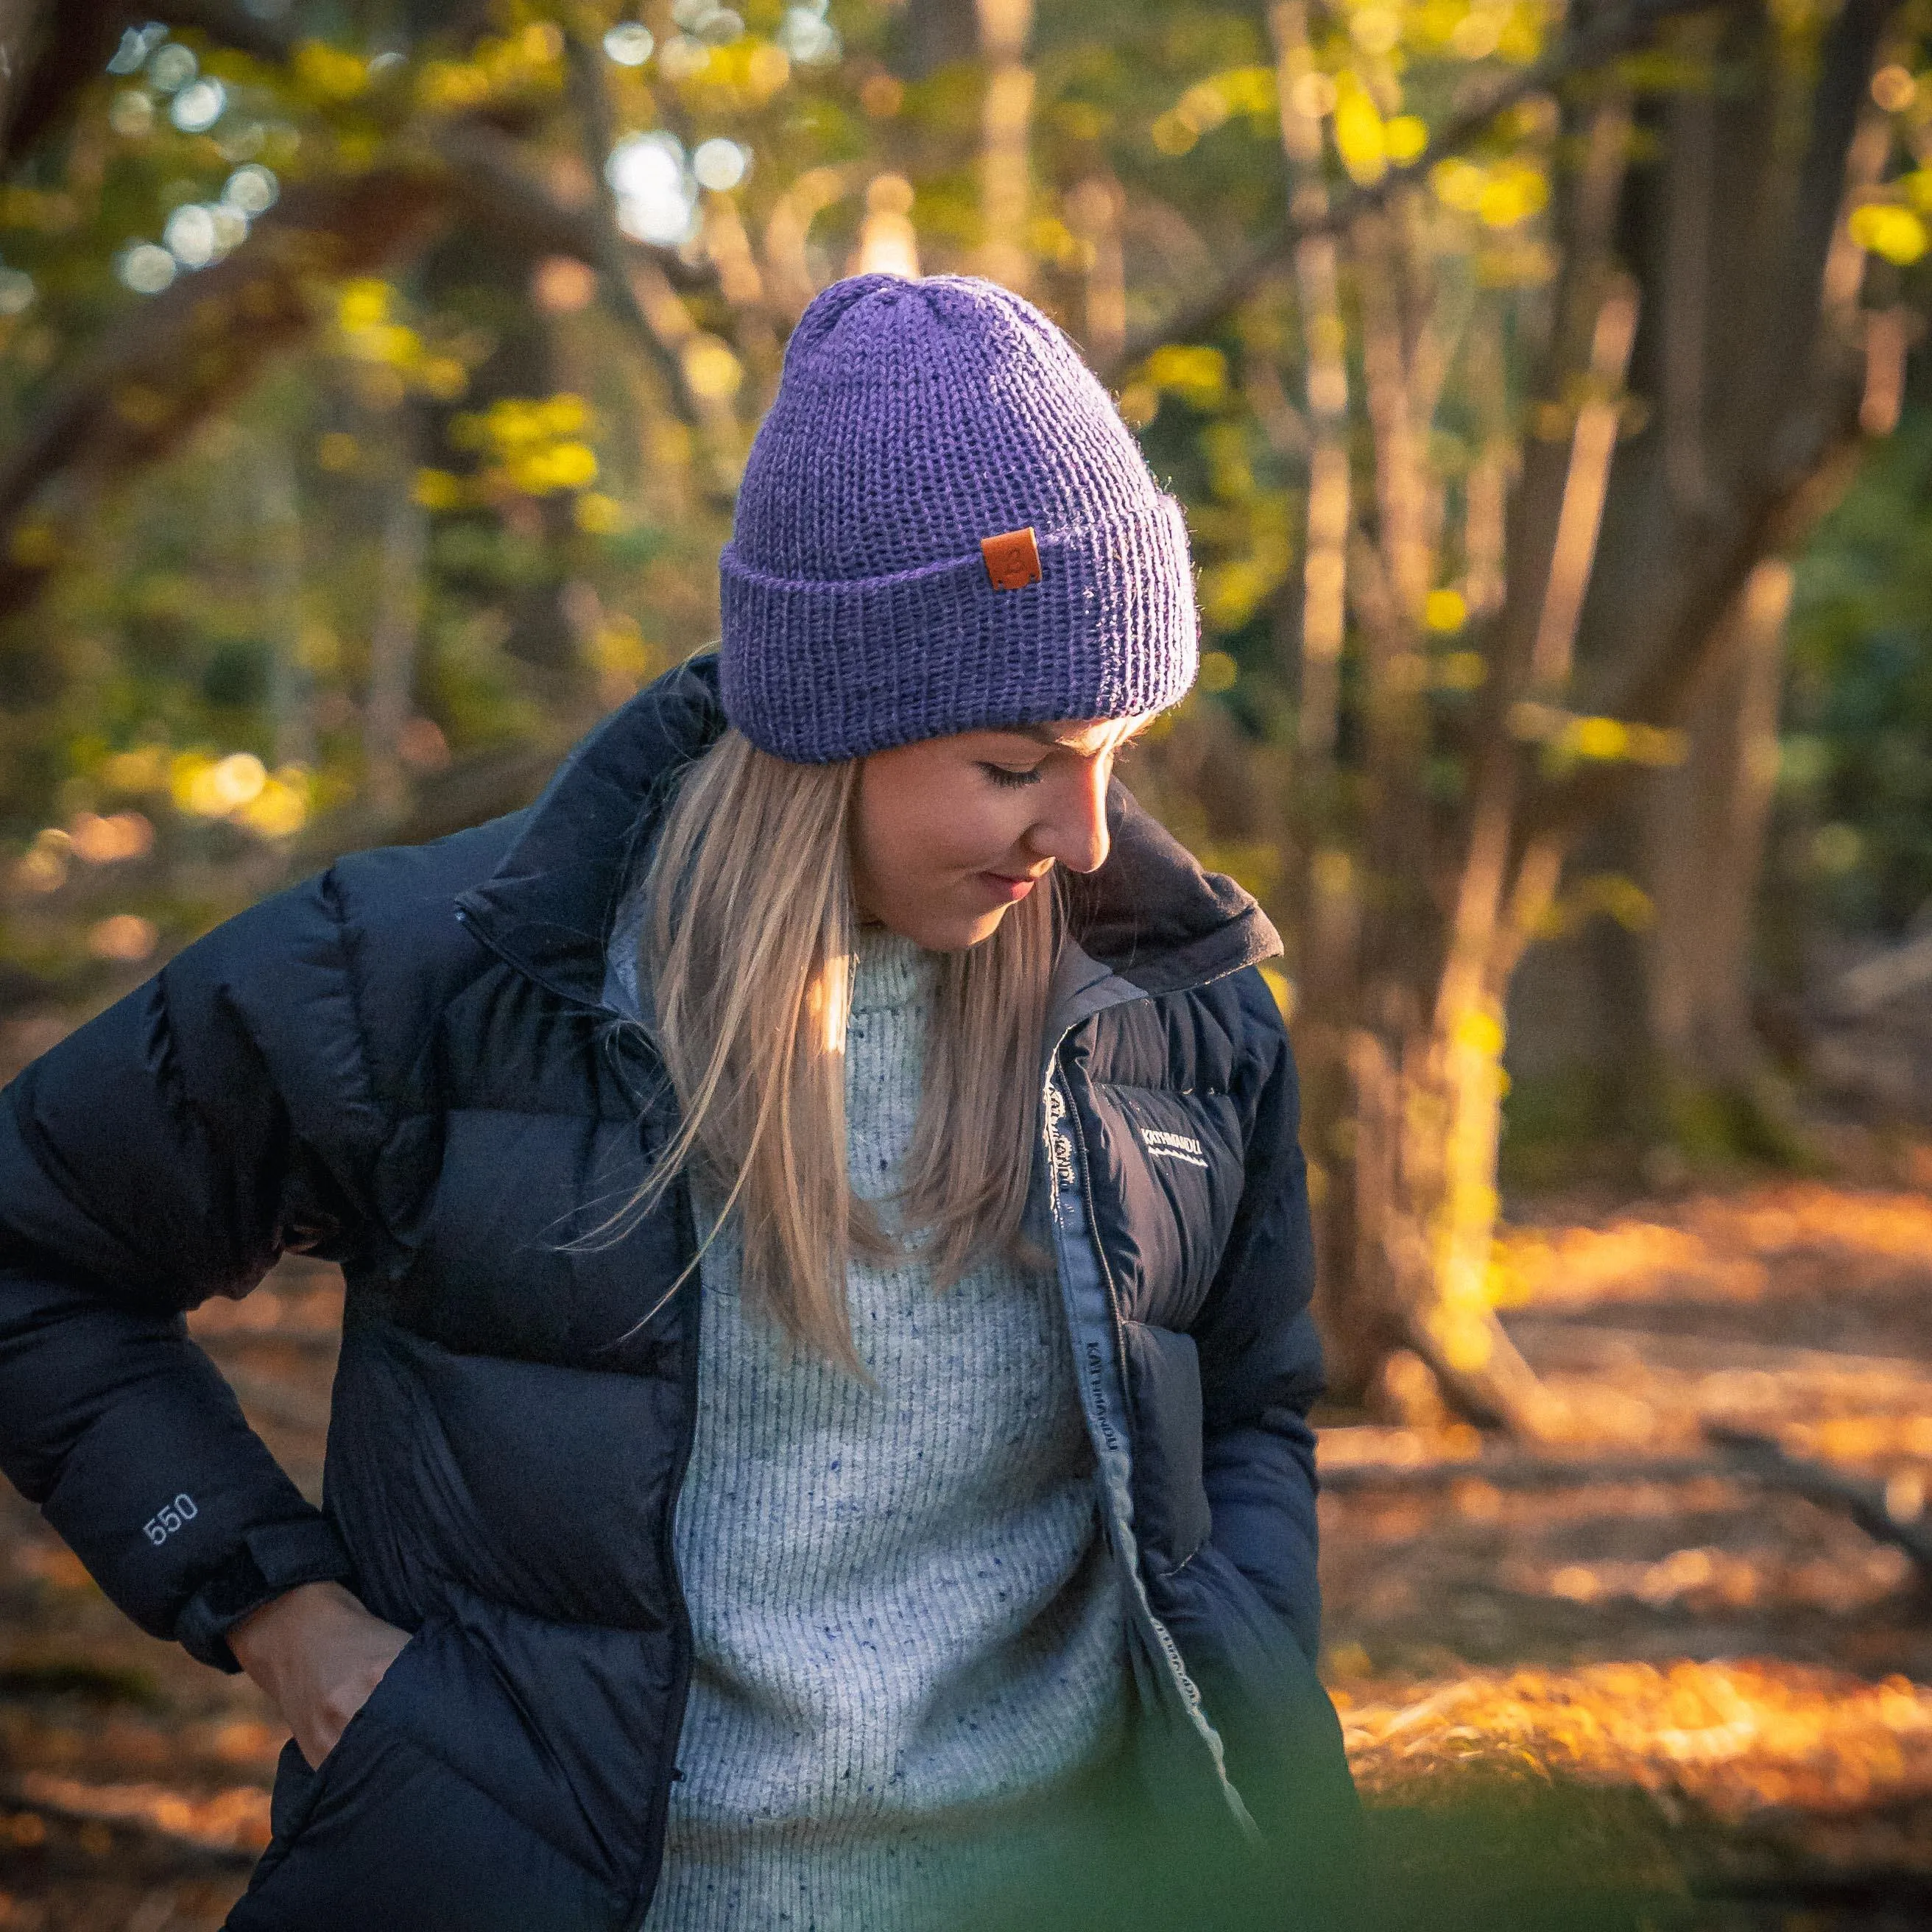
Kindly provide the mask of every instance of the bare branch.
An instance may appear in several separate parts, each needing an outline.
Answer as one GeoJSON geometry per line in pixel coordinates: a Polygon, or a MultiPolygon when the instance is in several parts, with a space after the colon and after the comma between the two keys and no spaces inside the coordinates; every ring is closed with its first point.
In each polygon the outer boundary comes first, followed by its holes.
{"type": "MultiPolygon", "coordinates": [[[[634,262],[689,287],[713,279],[669,250],[631,243],[593,210],[570,209],[529,174],[511,137],[479,121],[465,118],[431,127],[410,157],[406,140],[397,144],[401,158],[351,181],[295,186],[229,258],[130,310],[76,362],[49,404],[0,463],[0,612],[30,602],[58,560],[58,542],[20,540],[43,493],[65,489],[59,521],[68,518],[102,490],[165,453],[218,404],[250,381],[272,355],[307,334],[314,317],[303,285],[310,278],[362,273],[410,254],[451,211],[460,211],[531,251],[572,255],[598,268],[621,314],[628,302],[641,340],[670,369],[676,394],[686,401],[681,365],[643,316],[629,278],[634,262]]],[[[178,19],[225,40],[262,24],[218,0],[194,0],[176,9],[178,19]]],[[[266,55],[280,45],[272,29],[248,49],[266,55]]]]}
{"type": "MultiPolygon", "coordinates": [[[[450,199],[453,203],[530,252],[564,254],[602,268],[608,241],[597,207],[568,207],[527,170],[515,140],[484,118],[464,116],[429,129],[424,144],[451,169],[450,199]]],[[[167,16],[176,26],[196,30],[224,46],[277,64],[292,56],[300,38],[286,25],[258,20],[235,0],[172,0],[167,16]]],[[[694,286],[713,279],[708,272],[689,267],[674,249],[650,247],[618,233],[616,244],[620,255],[648,255],[678,286],[694,286]]],[[[572,39],[574,82],[602,88],[594,61],[582,69],[580,44],[572,39]]],[[[602,184],[602,152],[592,158],[592,177],[602,184]]],[[[481,28],[481,9],[478,18],[463,27],[466,35],[481,28]]],[[[609,132],[608,110],[601,118],[606,148],[609,132]]]]}
{"type": "Polygon", "coordinates": [[[1324,1493],[1336,1495],[1386,1488],[1447,1489],[1474,1480],[1500,1490],[1530,1491],[1640,1484],[1681,1484],[1736,1475],[1732,1465],[1708,1455],[1696,1457],[1612,1454],[1550,1454],[1514,1450],[1469,1456],[1440,1456],[1423,1462],[1389,1456],[1382,1460],[1353,1460],[1321,1468],[1321,1485],[1324,1493]]]}
{"type": "MultiPolygon", "coordinates": [[[[1674,600],[1588,708],[1628,722],[1670,727],[1681,723],[1713,654],[1724,647],[1726,619],[1760,560],[1789,550],[1814,525],[1848,484],[1865,443],[1860,431],[1864,373],[1832,352],[1820,326],[1827,305],[1832,242],[1848,189],[1862,164],[1856,150],[1858,110],[1894,0],[1856,0],[1834,20],[1825,47],[1794,214],[1781,238],[1782,254],[1752,310],[1757,324],[1743,336],[1755,352],[1754,380],[1744,386],[1754,426],[1775,424],[1774,434],[1753,436],[1760,452],[1727,506],[1709,509],[1685,545],[1674,600]]],[[[1522,839],[1570,841],[1633,780],[1629,764],[1606,762],[1582,766],[1543,790],[1526,812],[1522,839]]]]}
{"type": "Polygon", "coordinates": [[[1792,1494],[1847,1515],[1870,1538],[1903,1550],[1929,1582],[1932,1581],[1932,1523],[1924,1514],[1900,1520],[1887,1508],[1885,1485],[1789,1454],[1773,1438],[1757,1432],[1710,1422],[1703,1433],[1721,1453],[1715,1456],[1550,1454],[1514,1450],[1466,1457],[1347,1461],[1322,1468],[1324,1492],[1336,1495],[1388,1488],[1442,1490],[1474,1481],[1502,1490],[1530,1491],[1646,1484],[1684,1485],[1716,1479],[1748,1483],[1759,1488],[1792,1494]]]}
{"type": "Polygon", "coordinates": [[[1895,1516],[1887,1506],[1886,1486],[1789,1454],[1774,1438],[1756,1432],[1714,1422],[1706,1422],[1703,1432],[1728,1452],[1738,1472],[1767,1487],[1778,1489],[1847,1514],[1868,1536],[1900,1549],[1913,1561],[1922,1578],[1932,1583],[1932,1525],[1921,1514],[1895,1516]]]}
{"type": "MultiPolygon", "coordinates": [[[[448,192],[452,204],[529,253],[565,255],[602,270],[607,240],[595,208],[568,206],[530,172],[515,140],[484,122],[464,118],[449,122],[428,135],[426,146],[450,171],[448,192]]],[[[713,270],[691,266],[676,250],[639,242],[618,232],[616,244],[622,262],[648,260],[656,263],[674,286],[683,288],[709,286],[716,280],[713,270]]]]}
{"type": "MultiPolygon", "coordinates": [[[[1676,614],[1633,658],[1622,681],[1604,693],[1597,710],[1625,722],[1671,727],[1681,722],[1712,656],[1724,644],[1724,620],[1759,561],[1790,550],[1813,526],[1847,486],[1865,445],[1856,428],[1860,397],[1856,386],[1847,385],[1832,422],[1814,430],[1813,454],[1778,481],[1760,490],[1725,532],[1713,532],[1702,554],[1705,566],[1676,614]]],[[[1526,837],[1568,841],[1603,811],[1611,797],[1632,782],[1636,767],[1608,762],[1582,766],[1546,789],[1524,816],[1526,837]]]]}
{"type": "MultiPolygon", "coordinates": [[[[156,12],[173,27],[196,30],[214,43],[270,62],[279,63],[290,58],[304,38],[291,21],[277,22],[260,18],[237,0],[170,0],[156,12]]],[[[469,44],[488,26],[490,10],[487,0],[463,0],[463,4],[442,5],[434,25],[439,39],[460,46],[469,44]]],[[[134,19],[151,17],[148,10],[131,11],[134,19]]]]}
{"type": "Polygon", "coordinates": [[[212,410],[250,380],[271,356],[312,326],[307,284],[314,276],[350,274],[377,266],[418,242],[442,212],[441,185],[433,176],[388,168],[344,182],[295,187],[228,260],[131,310],[82,358],[0,470],[0,612],[28,602],[58,558],[58,539],[22,542],[23,530],[51,483],[68,487],[61,517],[68,520],[102,489],[163,454],[212,410]]]}
{"type": "Polygon", "coordinates": [[[679,415],[695,424],[700,414],[687,382],[682,358],[654,326],[632,281],[622,232],[618,226],[615,196],[605,177],[604,163],[613,146],[614,118],[598,55],[574,34],[566,37],[566,48],[572,99],[577,113],[584,159],[594,185],[594,201],[584,217],[590,225],[590,252],[583,257],[598,270],[598,289],[609,310],[639,345],[662,376],[679,415]]]}
{"type": "MultiPolygon", "coordinates": [[[[484,119],[464,117],[429,130],[424,145],[452,170],[451,200],[531,252],[562,254],[598,267],[606,244],[596,208],[569,208],[527,171],[514,140],[484,119]]],[[[258,20],[235,0],[173,0],[167,16],[176,26],[193,28],[223,46],[278,64],[292,57],[300,38],[288,26],[258,20]]],[[[688,266],[674,250],[650,247],[619,236],[620,252],[649,254],[677,286],[689,286],[711,279],[706,272],[688,266]]],[[[602,153],[597,154],[592,170],[594,179],[602,182],[602,153]]],[[[592,62],[589,80],[602,86],[592,62]]]]}

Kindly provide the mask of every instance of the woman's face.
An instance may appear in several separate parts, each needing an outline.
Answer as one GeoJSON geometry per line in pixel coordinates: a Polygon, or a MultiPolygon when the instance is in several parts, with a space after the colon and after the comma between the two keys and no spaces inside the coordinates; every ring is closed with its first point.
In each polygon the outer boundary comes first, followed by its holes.
{"type": "Polygon", "coordinates": [[[1096,870],[1108,854],[1105,800],[1116,752],[1144,718],[983,730],[922,741],[871,754],[861,762],[852,837],[854,894],[861,918],[881,924],[931,950],[955,950],[975,946],[992,934],[1008,910],[1040,885],[1056,862],[1080,873],[1096,870]]]}

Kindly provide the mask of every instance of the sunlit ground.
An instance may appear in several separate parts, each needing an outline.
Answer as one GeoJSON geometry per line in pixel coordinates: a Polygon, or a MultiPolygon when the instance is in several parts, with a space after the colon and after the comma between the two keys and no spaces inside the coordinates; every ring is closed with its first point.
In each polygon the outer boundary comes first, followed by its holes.
{"type": "Polygon", "coordinates": [[[1932,1197],[1799,1183],[1625,1212],[1595,1225],[1520,1227],[1506,1242],[1502,1286],[1511,1332],[1570,1408],[1574,1439],[1534,1458],[1485,1449],[1472,1432],[1450,1426],[1336,1429],[1324,1438],[1328,1667],[1360,1785],[1376,1804],[1450,1804],[1469,1779],[1502,1778],[1645,1796],[1704,1904],[1694,1923],[1804,1928],[1932,1924],[1932,1602],[1906,1552],[1865,1534],[1844,1513],[1740,1478],[1702,1434],[1706,1420],[1748,1427],[1882,1496],[1900,1523],[1923,1523],[1932,1479],[1932,1197]]]}
{"type": "MultiPolygon", "coordinates": [[[[1430,1818],[1515,1791],[1533,1819],[1543,1794],[1601,1822],[1576,1867],[1654,1856],[1682,1897],[1682,1922],[1716,1932],[1832,1932],[1932,1924],[1932,1618],[1910,1558],[1832,1509],[1742,1479],[1700,1432],[1704,1418],[1748,1423],[1803,1456],[1874,1483],[1907,1520],[1932,1486],[1932,1193],[1864,1192],[1807,1183],[1515,1231],[1504,1252],[1508,1324],[1571,1412],[1573,1440],[1529,1456],[1448,1424],[1333,1429],[1324,1437],[1326,1665],[1360,1785],[1379,1816],[1430,1818]]],[[[134,1631],[98,1597],[75,1562],[10,1496],[0,1516],[0,1928],[64,1932],[182,1932],[218,1925],[268,1831],[267,1789],[282,1736],[247,1683],[218,1677],[134,1631]]],[[[316,1488],[340,1294],[328,1270],[291,1264],[269,1292],[194,1318],[256,1423],[300,1481],[316,1488]]],[[[1454,1832],[1426,1857],[1454,1861],[1454,1832]]]]}

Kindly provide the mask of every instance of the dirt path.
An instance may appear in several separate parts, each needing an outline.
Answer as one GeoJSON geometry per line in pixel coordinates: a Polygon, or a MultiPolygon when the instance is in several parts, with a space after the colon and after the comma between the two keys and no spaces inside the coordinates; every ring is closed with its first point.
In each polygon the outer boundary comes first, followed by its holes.
{"type": "MultiPolygon", "coordinates": [[[[1519,1228],[1504,1251],[1508,1324],[1571,1409],[1575,1471],[1538,1469],[1456,1427],[1334,1428],[1324,1436],[1327,1667],[1363,1787],[1376,1806],[1420,1816],[1483,1790],[1581,1791],[1586,1808],[1625,1821],[1591,1856],[1628,1858],[1630,1828],[1663,1845],[1688,1924],[1714,1932],[1820,1932],[1932,1924],[1932,1613],[1910,1559],[1828,1509],[1728,1471],[1700,1432],[1708,1417],[1771,1432],[1796,1454],[1880,1484],[1903,1520],[1932,1485],[1932,1195],[1864,1193],[1806,1184],[1624,1214],[1597,1226],[1519,1228]]],[[[282,1736],[247,1682],[216,1676],[127,1626],[28,1508],[0,1498],[0,1932],[180,1932],[218,1926],[267,1830],[267,1790],[282,1736]]],[[[329,1270],[291,1263],[256,1297],[200,1311],[192,1323],[298,1482],[317,1492],[340,1294],[329,1270]]]]}
{"type": "Polygon", "coordinates": [[[1932,1197],[1854,1192],[1805,1183],[1622,1214],[1600,1226],[1517,1228],[1504,1248],[1508,1326],[1550,1386],[1569,1401],[1576,1438],[1541,1462],[1576,1458],[1577,1480],[1514,1486],[1522,1458],[1478,1444],[1468,1430],[1338,1429],[1324,1434],[1323,1519],[1329,1674],[1364,1788],[1383,1802],[1438,1802],[1478,1772],[1644,1793],[1676,1842],[1693,1886],[1714,1895],[1698,1924],[1809,1928],[1932,1924],[1932,1606],[1912,1560],[1858,1528],[1845,1514],[1736,1476],[1702,1434],[1706,1419],[1773,1436],[1793,1455],[1879,1488],[1900,1522],[1924,1522],[1932,1480],[1932,1197]]]}

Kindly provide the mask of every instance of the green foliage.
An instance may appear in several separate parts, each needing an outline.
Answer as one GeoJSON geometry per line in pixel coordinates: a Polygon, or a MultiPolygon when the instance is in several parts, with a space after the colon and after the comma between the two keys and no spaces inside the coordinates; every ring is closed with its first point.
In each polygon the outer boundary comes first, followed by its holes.
{"type": "MultiPolygon", "coordinates": [[[[647,10],[648,56],[598,62],[615,139],[668,142],[677,202],[623,212],[635,232],[677,243],[688,269],[726,266],[734,225],[762,292],[681,271],[682,406],[582,269],[470,226],[387,274],[334,278],[316,254],[308,341],[268,382],[230,395],[164,463],[80,524],[54,489],[10,538],[15,562],[56,565],[50,596],[0,644],[0,829],[14,851],[4,946],[53,972],[113,943],[135,962],[128,918],[171,945],[298,863],[313,818],[369,797],[378,778],[369,731],[379,636],[413,638],[403,754],[411,784],[430,784],[440,765],[508,745],[558,742],[710,632],[722,503],[776,371],[789,271],[822,284],[865,246],[879,176],[903,174],[925,268],[978,265],[986,70],[974,62],[907,73],[902,12],[877,0],[841,0],[833,13],[760,0],[736,16],[688,6],[647,10]],[[82,820],[119,812],[151,828],[141,856],[110,857],[82,820]],[[722,140],[748,158],[735,187],[698,193],[692,158],[722,140]],[[818,182],[794,258],[783,254],[788,196],[818,182]],[[393,545],[413,503],[414,584],[397,590],[393,545]]],[[[132,32],[64,125],[0,196],[0,436],[18,436],[110,332],[274,223],[277,198],[322,194],[376,166],[417,167],[440,130],[480,112],[515,140],[523,170],[580,207],[591,184],[565,60],[566,33],[597,47],[620,10],[585,0],[501,0],[475,38],[399,38],[392,10],[296,0],[285,62],[148,27],[132,32]]],[[[1042,7],[1032,34],[1031,210],[1018,242],[1039,300],[1105,353],[1106,252],[1118,248],[1124,322],[1144,325],[1186,296],[1232,244],[1286,211],[1275,46],[1252,10],[1132,0],[1102,17],[1073,4],[1042,7]]],[[[1276,647],[1305,515],[1306,443],[1281,379],[1301,353],[1293,304],[1272,284],[1209,341],[1163,351],[1127,382],[1123,404],[1193,514],[1210,644],[1203,693],[1252,739],[1293,732],[1293,686],[1276,647]]],[[[1436,0],[1357,31],[1318,20],[1314,53],[1336,136],[1323,166],[1337,186],[1376,177],[1468,79],[1532,57],[1544,16],[1521,5],[1452,46],[1466,0],[1436,0]]],[[[1448,250],[1534,219],[1534,207],[1431,203],[1448,250]]],[[[166,421],[166,375],[125,384],[113,404],[130,422],[166,421]]],[[[1546,144],[1546,126],[1526,122],[1486,140],[1491,160],[1546,144]]]]}
{"type": "Polygon", "coordinates": [[[1823,524],[1798,567],[1791,625],[1792,673],[1781,775],[1792,830],[1782,859],[1787,878],[1814,892],[1832,919],[1852,926],[1897,932],[1932,902],[1932,409],[1922,405],[1909,412],[1895,437],[1874,454],[1840,506],[1823,524]]]}
{"type": "Polygon", "coordinates": [[[1184,1833],[1168,1820],[1115,1828],[1103,1853],[1084,1853],[1072,1880],[1050,1869],[1019,1888],[1022,1903],[974,1917],[993,1932],[1664,1932],[1693,1923],[1685,1882],[1661,1817],[1642,1795],[1473,1772],[1370,1804],[1358,1835],[1335,1843],[1312,1842],[1305,1831],[1274,1852],[1252,1852],[1204,1828],[1184,1833]]]}
{"type": "MultiPolygon", "coordinates": [[[[1026,198],[1018,232],[987,234],[989,69],[977,59],[916,65],[919,8],[885,0],[748,0],[734,12],[686,0],[498,0],[471,29],[410,34],[375,0],[292,0],[285,59],[143,26],[0,193],[0,449],[14,444],[102,349],[232,254],[245,257],[297,198],[312,206],[377,169],[428,178],[449,132],[485,128],[526,184],[581,230],[607,156],[586,146],[593,120],[658,186],[612,172],[648,322],[553,235],[545,240],[466,202],[376,268],[345,274],[318,243],[298,275],[308,328],[268,377],[219,393],[163,459],[100,506],[58,476],[0,541],[0,566],[54,567],[50,593],[0,641],[0,950],[44,963],[99,958],[104,920],[137,916],[170,945],[327,847],[315,821],[344,808],[404,815],[450,766],[518,747],[554,747],[711,632],[730,495],[800,303],[902,222],[926,271],[979,268],[998,242],[1034,296],[1101,359],[1186,304],[1298,204],[1387,183],[1472,100],[1520,76],[1555,43],[1558,0],[1379,0],[1342,9],[1258,9],[1222,0],[1041,0],[1027,46],[1026,198]],[[154,835],[142,858],[88,860],[78,814],[141,814],[154,835]],[[402,736],[379,744],[378,663],[407,640],[402,736]],[[572,82],[570,38],[592,50],[599,106],[572,82]]],[[[1206,651],[1200,692],[1144,776],[1193,838],[1275,892],[1294,946],[1310,868],[1343,866],[1358,913],[1429,915],[1422,848],[1454,849],[1502,584],[1490,512],[1526,436],[1567,438],[1581,394],[1526,411],[1528,362],[1561,262],[1560,196],[1580,155],[1556,93],[1522,98],[1406,183],[1392,224],[1343,234],[1328,310],[1288,256],[1204,331],[1111,372],[1155,469],[1186,500],[1198,562],[1206,651]],[[1328,759],[1298,762],[1310,698],[1300,662],[1306,586],[1346,567],[1328,759]],[[1331,557],[1316,554],[1320,358],[1330,356],[1352,507],[1331,557]],[[1417,429],[1420,531],[1399,569],[1388,371],[1414,394],[1435,386],[1417,429]],[[1397,782],[1424,832],[1398,857],[1370,830],[1397,782]]],[[[1875,560],[1906,529],[1858,531],[1859,494],[1834,526],[1850,589],[1811,569],[1802,596],[1819,693],[1792,756],[1819,772],[1820,852],[1863,855],[1832,890],[1860,915],[1898,922],[1932,887],[1913,605],[1875,560]]],[[[1911,170],[1870,190],[1856,238],[1893,273],[1910,270],[1924,185],[1911,170]]],[[[1548,760],[1637,756],[1620,725],[1548,709],[1548,760]]],[[[1622,76],[1646,102],[1712,82],[1690,44],[1627,62],[1622,76]]],[[[118,419],[167,428],[174,371],[148,372],[113,389],[118,419]]],[[[1932,110],[1901,68],[1882,105],[1916,140],[1932,110]]],[[[1828,10],[1801,0],[1777,14],[1790,49],[1810,48],[1828,10]]],[[[181,357],[183,379],[214,351],[195,336],[181,357]]],[[[246,302],[206,325],[246,334],[246,302]]]]}

